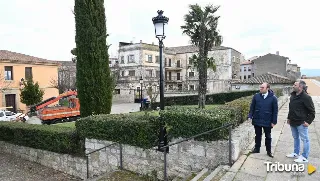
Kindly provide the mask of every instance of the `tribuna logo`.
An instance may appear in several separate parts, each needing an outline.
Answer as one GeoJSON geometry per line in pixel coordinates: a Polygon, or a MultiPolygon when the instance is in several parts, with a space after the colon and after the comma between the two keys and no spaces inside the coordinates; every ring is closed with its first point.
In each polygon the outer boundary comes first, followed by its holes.
{"type": "Polygon", "coordinates": [[[289,164],[282,164],[278,162],[273,163],[271,162],[265,162],[265,163],[267,166],[267,172],[284,172],[282,171],[291,172],[304,172],[305,168],[305,165],[303,164],[295,164],[297,163],[289,164]]]}

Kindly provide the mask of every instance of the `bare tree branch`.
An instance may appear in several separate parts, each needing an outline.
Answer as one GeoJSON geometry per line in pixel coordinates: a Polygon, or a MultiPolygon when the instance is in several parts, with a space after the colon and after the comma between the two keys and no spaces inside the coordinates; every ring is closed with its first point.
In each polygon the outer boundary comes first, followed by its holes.
{"type": "Polygon", "coordinates": [[[2,70],[1,72],[0,70],[0,92],[2,92],[2,93],[9,89],[10,89],[10,87],[12,83],[12,81],[8,80],[5,79],[5,75],[2,70]]]}

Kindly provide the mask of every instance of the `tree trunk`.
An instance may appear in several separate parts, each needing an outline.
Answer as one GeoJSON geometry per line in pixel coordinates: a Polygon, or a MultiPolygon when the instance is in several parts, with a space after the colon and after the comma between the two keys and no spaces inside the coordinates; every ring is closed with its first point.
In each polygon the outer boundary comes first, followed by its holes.
{"type": "Polygon", "coordinates": [[[199,108],[205,108],[206,92],[206,85],[207,79],[206,81],[207,73],[207,64],[206,62],[204,49],[205,45],[205,27],[203,23],[200,33],[199,50],[199,61],[198,65],[199,75],[199,87],[198,91],[199,99],[199,108]]]}
{"type": "Polygon", "coordinates": [[[80,109],[81,117],[85,117],[94,114],[109,114],[111,110],[112,98],[112,78],[110,73],[109,64],[108,48],[106,40],[107,36],[106,29],[106,21],[104,4],[104,0],[93,1],[85,0],[75,0],[75,4],[74,8],[76,29],[76,52],[77,60],[76,65],[77,69],[76,78],[77,87],[80,104],[80,109]]]}

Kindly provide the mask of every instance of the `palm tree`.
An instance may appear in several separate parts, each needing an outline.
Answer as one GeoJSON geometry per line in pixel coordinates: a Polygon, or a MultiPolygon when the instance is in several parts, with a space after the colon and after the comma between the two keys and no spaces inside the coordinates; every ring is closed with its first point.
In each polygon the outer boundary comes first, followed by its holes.
{"type": "Polygon", "coordinates": [[[207,72],[208,66],[213,68],[215,71],[215,66],[213,58],[208,58],[208,53],[212,48],[214,46],[220,46],[223,40],[222,36],[219,33],[217,29],[218,21],[220,17],[215,15],[220,6],[207,5],[203,11],[199,4],[194,5],[189,5],[190,10],[189,13],[184,16],[185,25],[181,27],[183,33],[189,36],[192,44],[198,47],[198,55],[194,55],[191,59],[197,66],[199,73],[199,87],[198,91],[199,97],[199,108],[204,108],[205,106],[206,95],[207,85],[207,72]]]}

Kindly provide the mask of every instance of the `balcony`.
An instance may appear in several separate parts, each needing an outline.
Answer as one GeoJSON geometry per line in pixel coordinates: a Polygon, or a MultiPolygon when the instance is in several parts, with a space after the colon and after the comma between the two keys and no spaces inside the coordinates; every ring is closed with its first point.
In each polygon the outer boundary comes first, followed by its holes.
{"type": "Polygon", "coordinates": [[[165,79],[167,82],[181,82],[183,77],[184,76],[166,76],[165,79]]]}
{"type": "Polygon", "coordinates": [[[183,69],[182,65],[181,64],[181,63],[174,64],[172,63],[165,63],[165,69],[172,70],[178,70],[178,71],[183,69]]]}

